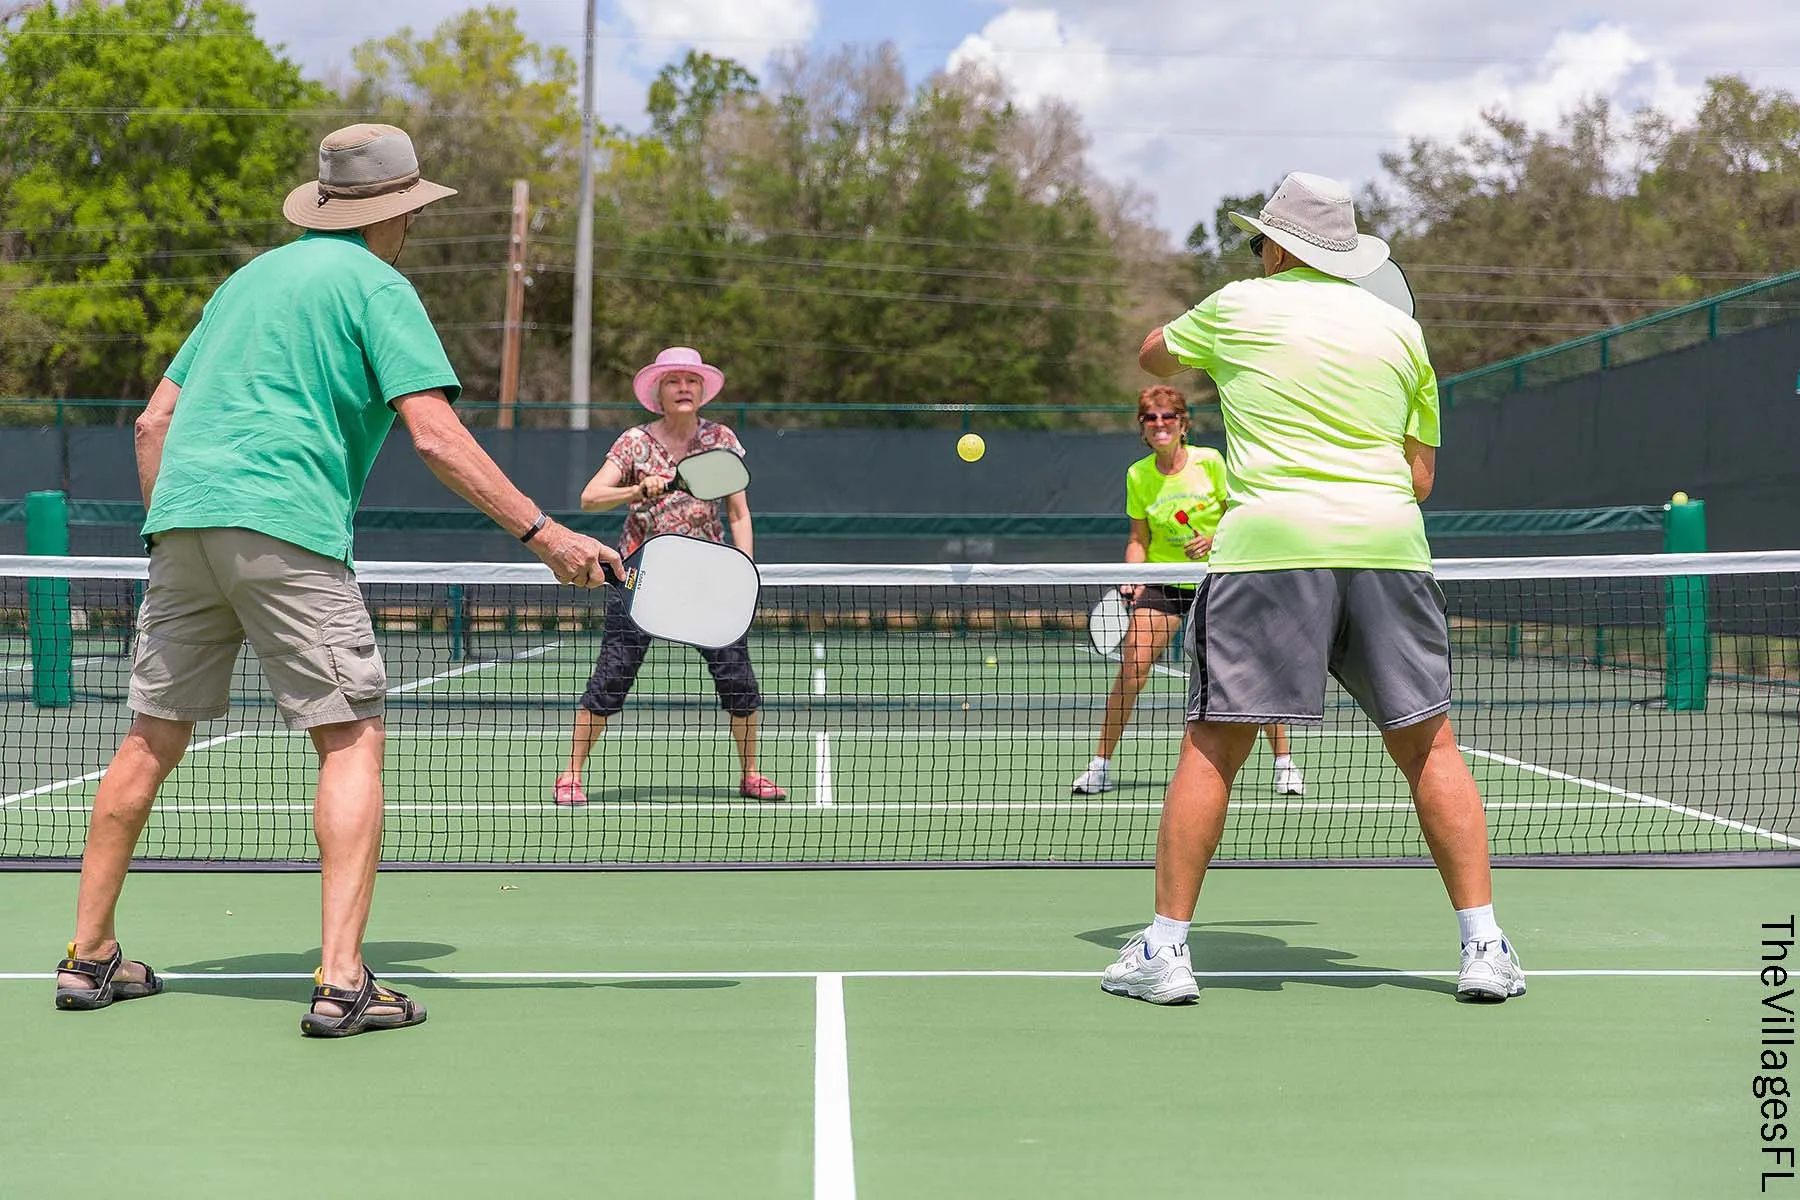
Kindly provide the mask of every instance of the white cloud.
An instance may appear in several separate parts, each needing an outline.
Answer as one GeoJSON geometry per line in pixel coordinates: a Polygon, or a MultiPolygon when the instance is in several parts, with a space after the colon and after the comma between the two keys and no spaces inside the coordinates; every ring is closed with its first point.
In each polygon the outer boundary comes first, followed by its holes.
{"type": "Polygon", "coordinates": [[[1031,0],[996,14],[952,51],[947,66],[978,60],[1000,71],[1027,105],[1054,94],[1077,106],[1095,139],[1091,159],[1101,174],[1151,193],[1159,222],[1179,239],[1195,222],[1209,222],[1221,196],[1261,191],[1290,170],[1315,170],[1358,186],[1378,175],[1380,152],[1401,147],[1408,136],[1454,137],[1477,125],[1481,111],[1495,106],[1539,129],[1553,129],[1581,100],[1600,95],[1627,112],[1650,104],[1678,116],[1691,114],[1716,63],[1692,64],[1662,46],[1691,46],[1683,31],[1723,19],[1755,0],[1711,0],[1710,11],[1698,15],[1675,0],[1638,0],[1630,17],[1570,28],[1560,2],[1516,0],[1503,11],[1445,6],[1435,0],[1375,0],[1357,7],[1303,0],[1280,22],[1180,0],[1031,0]]]}
{"type": "Polygon", "coordinates": [[[668,41],[687,43],[703,49],[712,49],[743,61],[757,62],[783,43],[807,43],[819,25],[819,12],[815,0],[619,0],[618,8],[638,36],[653,41],[646,49],[651,57],[666,57],[669,47],[653,44],[668,41]]]}
{"type": "Polygon", "coordinates": [[[1692,114],[1703,88],[1680,83],[1673,63],[1620,25],[1602,24],[1587,30],[1557,33],[1540,62],[1526,74],[1491,64],[1459,79],[1411,86],[1389,115],[1389,125],[1398,135],[1450,139],[1477,128],[1482,111],[1497,108],[1537,131],[1554,129],[1563,117],[1588,100],[1601,96],[1628,110],[1653,105],[1679,117],[1692,114]]]}
{"type": "Polygon", "coordinates": [[[1066,28],[1059,14],[1045,9],[1011,9],[989,22],[981,32],[968,35],[949,57],[947,66],[953,70],[967,63],[979,63],[1002,73],[1021,102],[1031,105],[1055,95],[1083,107],[1104,105],[1116,84],[1103,42],[1077,29],[1066,28]]]}

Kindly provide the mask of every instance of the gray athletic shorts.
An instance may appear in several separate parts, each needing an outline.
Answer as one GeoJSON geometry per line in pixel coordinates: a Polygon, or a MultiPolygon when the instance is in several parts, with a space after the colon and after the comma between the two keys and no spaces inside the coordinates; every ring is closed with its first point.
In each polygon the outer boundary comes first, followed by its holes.
{"type": "Polygon", "coordinates": [[[1448,711],[1451,695],[1451,669],[1443,593],[1430,572],[1341,568],[1210,574],[1203,582],[1186,635],[1191,665],[1187,716],[1190,721],[1319,725],[1323,721],[1326,675],[1336,678],[1376,725],[1384,730],[1404,728],[1448,711]]]}

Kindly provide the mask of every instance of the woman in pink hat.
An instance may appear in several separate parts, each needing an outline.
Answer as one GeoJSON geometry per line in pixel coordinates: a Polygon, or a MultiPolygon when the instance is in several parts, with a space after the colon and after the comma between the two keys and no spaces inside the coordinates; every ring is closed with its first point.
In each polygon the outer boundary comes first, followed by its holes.
{"type": "MultiPolygon", "coordinates": [[[[659,419],[621,433],[581,495],[583,511],[600,511],[630,505],[618,551],[626,557],[651,536],[678,533],[722,543],[725,539],[718,501],[703,501],[669,488],[679,461],[690,454],[724,447],[741,456],[744,448],[729,427],[699,418],[699,410],[724,387],[723,373],[690,348],[674,346],[636,374],[633,387],[639,402],[659,419]]],[[[578,709],[567,768],[556,778],[555,803],[566,806],[587,804],[581,781],[586,761],[610,717],[621,711],[652,640],[628,620],[617,596],[610,596],[601,650],[578,709]]],[[[701,649],[722,705],[728,714],[741,765],[740,794],[753,800],[786,800],[786,791],[756,770],[756,714],[762,699],[745,638],[717,650],[701,649]]],[[[753,555],[752,521],[746,498],[741,491],[725,500],[732,542],[747,555],[753,555]]]]}

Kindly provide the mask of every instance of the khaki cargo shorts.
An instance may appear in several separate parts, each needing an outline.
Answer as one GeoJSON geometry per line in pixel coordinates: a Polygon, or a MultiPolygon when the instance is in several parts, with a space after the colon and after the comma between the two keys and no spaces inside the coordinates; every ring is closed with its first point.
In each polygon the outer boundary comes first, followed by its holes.
{"type": "Polygon", "coordinates": [[[368,612],[352,573],[345,564],[258,532],[237,527],[170,531],[155,535],[150,557],[149,580],[141,610],[129,696],[129,708],[144,715],[179,721],[213,720],[227,714],[234,664],[246,639],[255,650],[270,689],[289,728],[304,729],[380,716],[386,691],[386,677],[368,612]]]}

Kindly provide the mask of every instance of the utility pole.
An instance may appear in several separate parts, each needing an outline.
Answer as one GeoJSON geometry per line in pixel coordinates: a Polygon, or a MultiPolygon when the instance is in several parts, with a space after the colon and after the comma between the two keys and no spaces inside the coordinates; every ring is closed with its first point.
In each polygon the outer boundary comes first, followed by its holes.
{"type": "Polygon", "coordinates": [[[518,179],[513,186],[513,202],[507,284],[506,289],[498,420],[499,429],[512,429],[514,424],[514,406],[518,396],[523,327],[524,283],[529,204],[529,183],[518,179]]]}
{"type": "Polygon", "coordinates": [[[570,429],[586,431],[589,426],[589,381],[591,362],[593,252],[594,49],[596,27],[596,0],[587,0],[584,41],[582,114],[580,156],[580,197],[575,274],[570,401],[570,429]]]}

